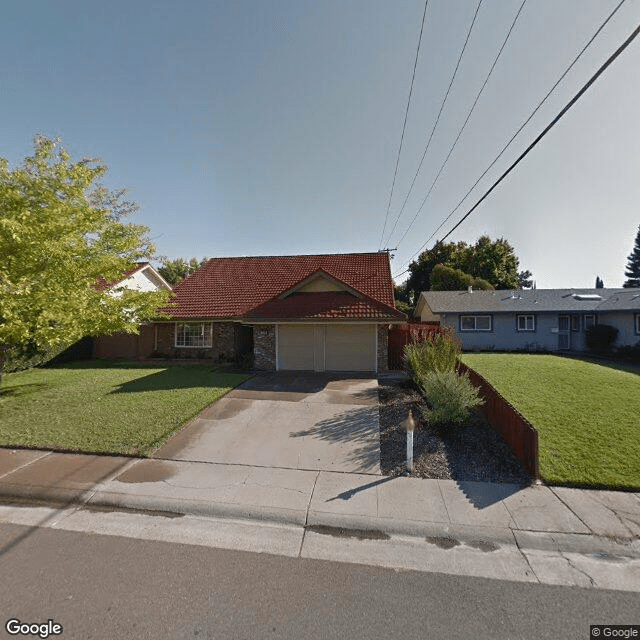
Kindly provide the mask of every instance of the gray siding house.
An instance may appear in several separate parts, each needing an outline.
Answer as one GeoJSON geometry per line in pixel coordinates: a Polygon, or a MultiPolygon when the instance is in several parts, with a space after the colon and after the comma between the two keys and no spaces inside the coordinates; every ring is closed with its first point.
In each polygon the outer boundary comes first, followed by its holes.
{"type": "Polygon", "coordinates": [[[415,313],[423,321],[436,321],[453,327],[465,350],[480,350],[579,351],[586,350],[585,329],[594,324],[608,324],[620,330],[615,346],[634,345],[640,341],[640,289],[550,289],[475,291],[471,289],[467,291],[427,291],[420,294],[415,313]]]}

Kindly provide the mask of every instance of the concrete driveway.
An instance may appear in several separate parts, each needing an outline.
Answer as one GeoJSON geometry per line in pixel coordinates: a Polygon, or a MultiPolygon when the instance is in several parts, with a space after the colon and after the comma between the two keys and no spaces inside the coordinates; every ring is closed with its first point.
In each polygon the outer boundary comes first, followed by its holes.
{"type": "Polygon", "coordinates": [[[155,453],[154,458],[296,469],[380,474],[379,423],[377,380],[355,374],[279,373],[256,375],[210,406],[155,453]]]}

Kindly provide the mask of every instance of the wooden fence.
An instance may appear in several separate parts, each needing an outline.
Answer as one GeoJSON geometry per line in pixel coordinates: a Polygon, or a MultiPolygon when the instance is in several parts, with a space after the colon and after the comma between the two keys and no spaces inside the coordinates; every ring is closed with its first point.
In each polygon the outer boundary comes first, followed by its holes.
{"type": "Polygon", "coordinates": [[[482,409],[492,426],[508,444],[516,457],[520,460],[535,479],[539,479],[538,444],[538,432],[527,420],[494,389],[492,385],[476,372],[460,362],[459,371],[468,373],[470,381],[480,389],[485,401],[482,409]]]}
{"type": "Polygon", "coordinates": [[[438,323],[416,323],[412,324],[393,325],[389,331],[388,354],[388,364],[389,370],[404,370],[403,352],[404,346],[413,341],[421,339],[433,333],[442,333],[443,331],[438,323]]]}

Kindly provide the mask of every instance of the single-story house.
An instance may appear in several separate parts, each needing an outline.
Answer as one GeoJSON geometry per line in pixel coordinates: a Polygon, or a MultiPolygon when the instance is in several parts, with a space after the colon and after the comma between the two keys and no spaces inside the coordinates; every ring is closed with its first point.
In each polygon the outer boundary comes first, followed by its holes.
{"type": "Polygon", "coordinates": [[[609,288],[591,289],[544,289],[475,291],[470,288],[466,291],[425,291],[420,294],[415,313],[422,321],[439,322],[453,327],[465,350],[542,350],[547,351],[570,350],[582,351],[586,349],[585,330],[593,324],[608,324],[619,330],[616,346],[633,345],[640,341],[640,289],[609,288]]]}
{"type": "Polygon", "coordinates": [[[262,370],[383,371],[387,369],[389,327],[393,324],[406,322],[406,316],[395,308],[393,285],[388,253],[365,253],[260,257],[212,258],[173,289],[172,307],[166,308],[167,320],[153,323],[143,348],[131,356],[210,359],[214,361],[238,360],[245,354],[253,354],[254,368],[262,370]]]}
{"type": "MultiPolygon", "coordinates": [[[[93,339],[93,357],[98,358],[134,358],[142,356],[153,348],[155,332],[153,325],[149,324],[142,324],[138,335],[123,333],[118,333],[110,335],[98,336],[93,339]]],[[[121,296],[125,289],[145,292],[150,291],[166,290],[171,291],[172,287],[149,262],[141,262],[135,267],[124,272],[121,279],[114,282],[108,282],[103,279],[96,285],[97,289],[104,291],[113,296],[121,296]]]]}

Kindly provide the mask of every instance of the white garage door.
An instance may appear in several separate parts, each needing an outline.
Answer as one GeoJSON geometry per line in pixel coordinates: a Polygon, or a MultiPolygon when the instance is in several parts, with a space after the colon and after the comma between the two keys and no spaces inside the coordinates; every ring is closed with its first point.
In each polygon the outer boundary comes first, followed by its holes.
{"type": "Polygon", "coordinates": [[[325,369],[331,371],[376,371],[376,350],[375,325],[327,325],[325,337],[325,369]]]}
{"type": "Polygon", "coordinates": [[[350,371],[376,371],[376,325],[315,325],[278,325],[278,369],[283,370],[350,371]]]}
{"type": "Polygon", "coordinates": [[[286,370],[315,370],[314,325],[280,325],[278,328],[278,353],[279,369],[286,370]]]}

